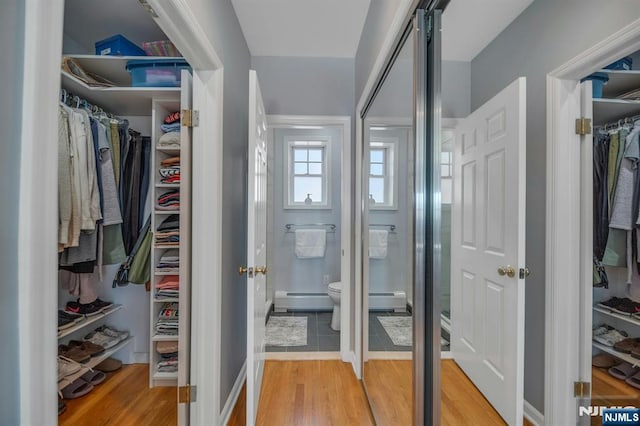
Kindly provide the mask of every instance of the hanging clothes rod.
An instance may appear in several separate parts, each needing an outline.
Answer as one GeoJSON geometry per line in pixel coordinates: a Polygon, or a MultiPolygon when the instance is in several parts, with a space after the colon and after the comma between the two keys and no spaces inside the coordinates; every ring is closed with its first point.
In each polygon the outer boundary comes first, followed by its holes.
{"type": "Polygon", "coordinates": [[[287,224],[285,225],[286,231],[286,233],[293,233],[296,227],[297,228],[320,227],[324,227],[329,228],[328,233],[335,233],[336,226],[335,224],[319,223],[315,223],[311,224],[287,224]]]}
{"type": "Polygon", "coordinates": [[[593,127],[597,128],[601,128],[604,130],[609,130],[613,129],[617,127],[620,127],[625,124],[634,124],[636,120],[640,120],[640,114],[630,117],[625,117],[615,122],[611,123],[607,123],[603,125],[597,125],[593,127]]]}
{"type": "Polygon", "coordinates": [[[369,224],[370,227],[388,227],[390,232],[393,233],[395,233],[396,225],[392,224],[369,224]]]}
{"type": "Polygon", "coordinates": [[[106,112],[100,107],[96,105],[91,103],[84,99],[70,92],[65,89],[61,89],[60,94],[60,98],[61,102],[71,107],[80,108],[84,108],[91,111],[93,114],[97,114],[101,113],[106,115],[110,118],[117,118],[115,114],[110,113],[106,112]]]}

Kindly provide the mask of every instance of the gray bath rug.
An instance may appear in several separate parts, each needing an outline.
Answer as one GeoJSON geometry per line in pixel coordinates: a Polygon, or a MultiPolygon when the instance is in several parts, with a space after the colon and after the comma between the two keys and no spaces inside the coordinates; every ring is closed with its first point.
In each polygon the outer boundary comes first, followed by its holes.
{"type": "Polygon", "coordinates": [[[412,346],[412,317],[406,316],[378,316],[378,319],[395,346],[412,346]]]}
{"type": "Polygon", "coordinates": [[[293,346],[307,346],[307,317],[295,317],[271,316],[266,326],[266,346],[288,347],[293,346]]]}

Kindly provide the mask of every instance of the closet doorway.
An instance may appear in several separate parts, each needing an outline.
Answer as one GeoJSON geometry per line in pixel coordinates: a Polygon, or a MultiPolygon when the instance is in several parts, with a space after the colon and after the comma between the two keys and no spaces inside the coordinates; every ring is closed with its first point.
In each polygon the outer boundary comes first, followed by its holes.
{"type": "Polygon", "coordinates": [[[637,406],[640,398],[637,341],[640,336],[640,322],[636,314],[640,309],[640,296],[637,291],[636,233],[637,205],[634,201],[633,188],[629,191],[628,183],[634,184],[634,178],[626,179],[625,175],[638,145],[636,124],[640,109],[635,92],[640,88],[638,66],[640,43],[640,21],[635,21],[548,75],[548,122],[547,261],[547,319],[546,342],[548,355],[545,382],[545,422],[552,424],[602,424],[602,408],[637,406]],[[629,198],[628,213],[621,217],[621,203],[629,198]],[[558,323],[567,323],[568,327],[553,327],[558,323]],[[571,157],[574,167],[565,167],[571,157]]]}
{"type": "MultiPolygon", "coordinates": [[[[121,341],[104,351],[103,356],[120,349],[135,348],[125,361],[149,363],[150,386],[166,385],[174,387],[177,401],[182,401],[178,408],[178,424],[219,417],[219,353],[212,352],[203,360],[204,348],[217,347],[220,339],[219,295],[220,289],[220,210],[210,207],[221,203],[221,185],[210,183],[222,181],[222,63],[192,13],[176,2],[149,5],[133,3],[124,6],[141,8],[142,18],[154,22],[163,37],[172,41],[193,70],[193,89],[183,86],[181,103],[181,89],[142,89],[128,85],[125,62],[139,58],[117,58],[73,52],[78,46],[65,39],[73,63],[65,61],[61,80],[60,57],[49,52],[59,52],[65,29],[81,23],[51,20],[49,16],[62,16],[64,12],[62,1],[50,4],[52,10],[30,11],[26,32],[42,41],[29,47],[26,57],[39,58],[33,63],[45,62],[34,81],[51,83],[55,90],[50,87],[34,96],[28,91],[24,94],[24,107],[33,112],[38,124],[32,127],[49,135],[58,133],[58,96],[61,82],[66,94],[76,94],[74,108],[93,105],[116,115],[129,115],[152,118],[129,120],[145,135],[157,134],[160,125],[170,111],[195,109],[201,116],[189,140],[184,138],[184,181],[180,184],[185,200],[185,210],[180,209],[180,226],[186,230],[193,226],[199,230],[190,241],[186,232],[185,245],[179,249],[187,253],[194,247],[192,259],[179,255],[181,265],[180,278],[186,280],[187,291],[190,285],[194,302],[190,316],[186,309],[179,331],[182,358],[178,372],[166,373],[155,368],[159,359],[151,352],[158,342],[173,340],[154,335],[152,322],[163,309],[163,300],[144,292],[144,286],[137,288],[138,299],[123,296],[122,307],[106,307],[99,315],[81,316],[72,326],[56,333],[52,323],[29,326],[22,352],[34,354],[24,358],[23,370],[38,380],[22,380],[23,422],[31,424],[56,424],[53,399],[61,385],[54,380],[56,373],[55,357],[60,339],[79,338],[91,333],[102,319],[122,317],[115,328],[144,330],[136,336],[118,337],[121,341]],[[97,87],[77,77],[78,64],[93,77],[102,73],[111,77],[112,87],[97,87]],[[188,389],[197,384],[199,394],[214,402],[200,403],[188,389]],[[193,162],[189,165],[189,147],[193,147],[193,162]],[[140,108],[146,108],[149,114],[135,114],[140,108]],[[128,326],[127,321],[135,321],[137,325],[128,326]],[[217,315],[210,315],[212,305],[217,315]],[[214,285],[200,286],[204,281],[214,285]]],[[[59,241],[57,229],[47,227],[26,248],[32,255],[26,258],[24,268],[45,274],[48,278],[35,281],[26,280],[25,287],[32,286],[29,309],[39,309],[31,318],[54,318],[58,298],[39,288],[44,283],[56,282],[58,258],[50,249],[59,241]]],[[[24,172],[30,178],[20,187],[23,200],[39,200],[38,205],[24,221],[27,225],[36,220],[41,211],[50,214],[57,209],[58,177],[54,167],[37,167],[44,151],[51,151],[51,158],[58,158],[58,151],[50,147],[38,147],[31,158],[23,157],[28,165],[24,172]]],[[[149,203],[143,201],[141,205],[154,212],[156,219],[172,216],[158,208],[159,197],[163,196],[171,184],[156,182],[155,171],[162,160],[170,158],[169,150],[157,148],[154,140],[148,144],[159,164],[146,164],[148,175],[141,173],[136,179],[150,179],[149,203]]],[[[126,20],[116,19],[112,25],[104,21],[106,14],[100,14],[101,24],[114,33],[126,32],[126,20]]],[[[151,288],[168,274],[151,269],[151,288]]],[[[82,2],[66,1],[66,8],[100,7],[82,2]]],[[[111,288],[113,270],[102,270],[105,287],[111,288]]],[[[181,294],[180,303],[187,307],[191,298],[188,291],[181,294]]],[[[182,122],[183,137],[191,133],[191,123],[182,122]]],[[[186,70],[181,77],[185,84],[192,80],[186,70]]],[[[94,13],[81,13],[85,16],[99,16],[94,13]]]]}

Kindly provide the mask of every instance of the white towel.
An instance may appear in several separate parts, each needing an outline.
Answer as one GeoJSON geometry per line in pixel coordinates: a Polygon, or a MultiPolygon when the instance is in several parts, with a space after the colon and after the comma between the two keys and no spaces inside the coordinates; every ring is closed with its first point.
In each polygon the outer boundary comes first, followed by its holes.
{"type": "Polygon", "coordinates": [[[388,238],[388,230],[369,230],[369,257],[372,259],[382,259],[386,258],[387,254],[388,238]]]}
{"type": "Polygon", "coordinates": [[[295,231],[295,253],[298,258],[302,259],[323,258],[325,254],[326,244],[326,230],[320,229],[300,229],[295,231]]]}

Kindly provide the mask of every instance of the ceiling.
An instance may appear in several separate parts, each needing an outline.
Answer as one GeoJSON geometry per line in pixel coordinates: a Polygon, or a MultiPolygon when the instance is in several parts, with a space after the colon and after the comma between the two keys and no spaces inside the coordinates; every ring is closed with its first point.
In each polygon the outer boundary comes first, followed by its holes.
{"type": "Polygon", "coordinates": [[[353,58],[356,52],[369,6],[370,0],[232,0],[233,4],[252,56],[283,56],[353,58]]]}
{"type": "Polygon", "coordinates": [[[71,38],[78,46],[74,46],[76,51],[66,53],[86,53],[77,51],[79,46],[90,52],[94,51],[94,43],[119,33],[135,43],[140,44],[145,41],[163,40],[167,38],[155,22],[138,1],[127,0],[92,1],[82,0],[65,0],[64,31],[66,36],[71,38]]]}
{"type": "MultiPolygon", "coordinates": [[[[252,55],[259,56],[343,57],[351,58],[355,56],[369,6],[371,0],[231,0],[236,12],[252,55]]],[[[451,0],[443,16],[443,60],[470,61],[483,49],[527,7],[534,0],[451,0]]],[[[399,4],[404,0],[387,0],[399,4]]]]}
{"type": "Polygon", "coordinates": [[[451,0],[442,17],[442,30],[443,34],[442,47],[442,55],[444,60],[470,61],[478,54],[519,15],[531,4],[534,0],[451,0]]]}

